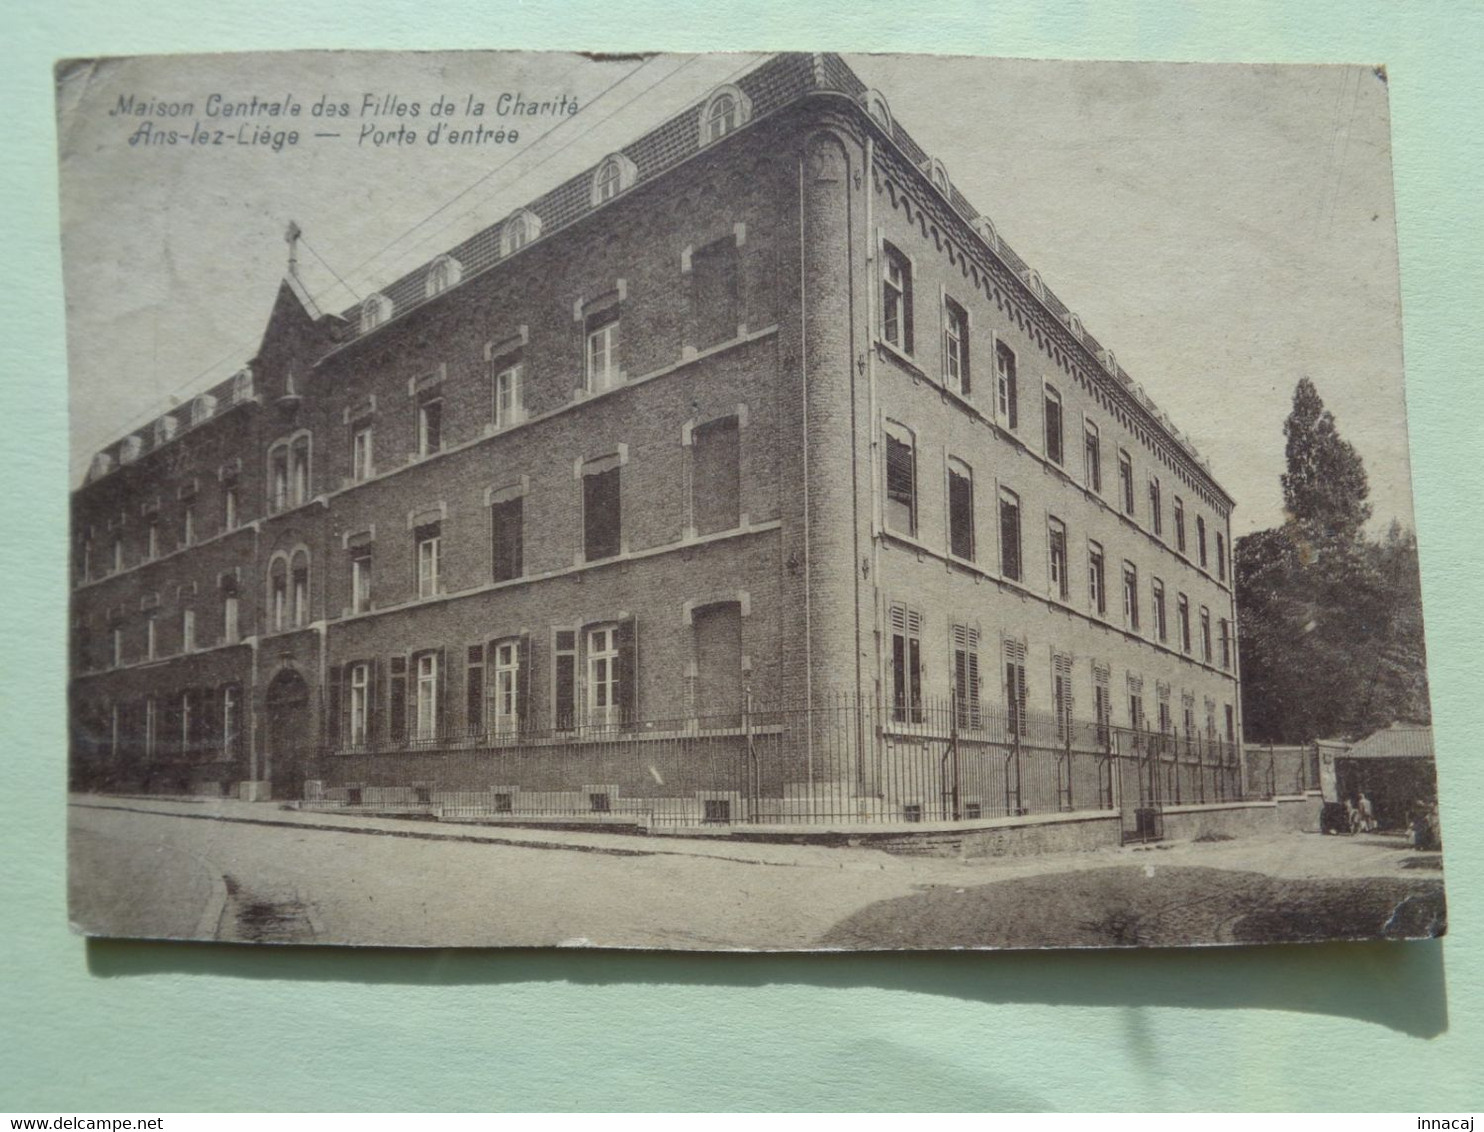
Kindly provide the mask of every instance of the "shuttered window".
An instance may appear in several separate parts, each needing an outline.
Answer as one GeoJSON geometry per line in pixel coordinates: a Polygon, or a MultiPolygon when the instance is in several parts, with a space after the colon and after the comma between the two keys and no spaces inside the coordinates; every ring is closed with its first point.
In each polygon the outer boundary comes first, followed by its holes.
{"type": "Polygon", "coordinates": [[[1017,581],[1022,579],[1021,517],[1020,500],[1014,493],[1002,489],[1000,495],[1000,545],[1001,573],[1005,578],[1017,581]]]}
{"type": "Polygon", "coordinates": [[[492,537],[492,581],[505,581],[520,577],[523,572],[523,497],[517,497],[491,505],[492,537]]]}
{"type": "Polygon", "coordinates": [[[921,642],[922,614],[899,604],[892,604],[889,617],[892,646],[892,717],[894,721],[920,723],[923,719],[921,673],[921,642]]]}
{"type": "Polygon", "coordinates": [[[954,625],[951,630],[952,639],[955,716],[958,727],[978,730],[981,726],[981,685],[979,655],[979,634],[978,629],[963,625],[954,625]]]}
{"type": "Polygon", "coordinates": [[[950,552],[956,557],[972,561],[975,556],[974,492],[972,470],[959,460],[950,460],[948,470],[950,552]]]}
{"type": "Polygon", "coordinates": [[[1060,466],[1064,459],[1063,432],[1063,408],[1060,394],[1047,385],[1044,395],[1044,412],[1045,446],[1047,459],[1060,466]]]}
{"type": "Polygon", "coordinates": [[[1011,736],[1024,736],[1028,734],[1028,720],[1027,716],[1028,696],[1025,660],[1026,656],[1026,645],[1020,641],[1004,640],[1003,647],[1005,680],[1004,684],[1007,730],[1011,736]]]}
{"type": "Polygon", "coordinates": [[[899,426],[888,425],[886,436],[886,524],[889,529],[908,535],[916,535],[916,508],[915,443],[912,434],[899,426]]]}

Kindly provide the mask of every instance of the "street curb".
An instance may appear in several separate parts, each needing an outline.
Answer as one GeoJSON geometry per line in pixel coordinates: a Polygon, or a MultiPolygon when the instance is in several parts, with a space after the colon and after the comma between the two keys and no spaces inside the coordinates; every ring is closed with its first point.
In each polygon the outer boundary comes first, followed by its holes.
{"type": "Polygon", "coordinates": [[[229,899],[229,894],[223,877],[213,871],[208,871],[212,881],[213,895],[198,921],[193,938],[214,941],[219,939],[221,921],[229,899]]]}

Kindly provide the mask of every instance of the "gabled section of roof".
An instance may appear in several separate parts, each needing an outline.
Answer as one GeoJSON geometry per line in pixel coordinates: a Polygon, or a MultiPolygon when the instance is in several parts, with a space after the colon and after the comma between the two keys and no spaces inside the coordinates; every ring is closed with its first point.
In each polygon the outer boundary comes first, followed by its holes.
{"type": "Polygon", "coordinates": [[[1351,748],[1343,757],[1347,758],[1368,760],[1391,759],[1421,759],[1432,760],[1434,756],[1432,727],[1425,725],[1398,722],[1383,730],[1376,732],[1351,748]]]}

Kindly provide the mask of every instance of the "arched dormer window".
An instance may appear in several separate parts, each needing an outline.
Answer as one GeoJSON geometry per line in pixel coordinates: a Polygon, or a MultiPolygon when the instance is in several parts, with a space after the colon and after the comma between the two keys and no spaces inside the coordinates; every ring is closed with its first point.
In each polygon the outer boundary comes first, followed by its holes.
{"type": "Polygon", "coordinates": [[[935,188],[946,197],[951,194],[951,181],[945,166],[940,160],[932,158],[928,167],[928,175],[935,188]]]}
{"type": "Polygon", "coordinates": [[[1101,351],[1100,358],[1105,369],[1112,375],[1117,376],[1119,371],[1115,353],[1110,349],[1105,348],[1101,351]]]}
{"type": "Polygon", "coordinates": [[[192,401],[191,412],[191,422],[193,426],[202,424],[214,415],[216,408],[216,398],[209,394],[201,394],[192,401]]]}
{"type": "Polygon", "coordinates": [[[98,479],[112,471],[114,462],[107,452],[98,452],[92,459],[89,474],[89,480],[98,479]]]}
{"type": "Polygon", "coordinates": [[[142,452],[143,444],[142,439],[136,434],[131,434],[120,443],[119,458],[121,464],[131,463],[139,457],[142,452]]]}
{"type": "Polygon", "coordinates": [[[383,294],[375,293],[364,299],[360,307],[359,324],[361,333],[367,333],[389,320],[393,312],[393,302],[383,294]]]}
{"type": "Polygon", "coordinates": [[[996,228],[988,216],[982,214],[974,220],[973,225],[975,229],[992,251],[999,252],[999,240],[996,228]]]}
{"type": "Polygon", "coordinates": [[[621,154],[612,154],[599,165],[594,175],[591,194],[591,203],[596,206],[615,197],[632,186],[636,177],[636,168],[633,162],[621,154]]]}
{"type": "Polygon", "coordinates": [[[461,266],[457,260],[446,254],[437,257],[429,267],[425,282],[425,292],[427,297],[431,298],[458,284],[461,279],[461,266]]]}
{"type": "Polygon", "coordinates": [[[240,404],[251,399],[254,395],[253,382],[253,375],[250,367],[245,367],[233,376],[232,383],[232,399],[234,404],[240,404]]]}
{"type": "Polygon", "coordinates": [[[750,120],[751,114],[751,102],[735,85],[725,85],[718,88],[711,93],[703,107],[700,119],[700,133],[699,144],[704,147],[722,138],[750,120]]]}
{"type": "Polygon", "coordinates": [[[1080,341],[1084,335],[1084,328],[1079,316],[1074,312],[1068,311],[1066,317],[1067,326],[1074,337],[1080,341]]]}
{"type": "Polygon", "coordinates": [[[1025,272],[1024,279],[1027,285],[1035,297],[1039,299],[1044,300],[1046,296],[1045,287],[1038,272],[1033,269],[1029,269],[1025,272]]]}
{"type": "Polygon", "coordinates": [[[509,256],[539,237],[541,233],[541,219],[528,209],[520,209],[509,217],[503,225],[501,235],[501,256],[509,256]]]}
{"type": "Polygon", "coordinates": [[[154,445],[158,447],[166,443],[174,437],[178,429],[178,421],[174,416],[166,415],[155,422],[153,439],[154,445]]]}
{"type": "Polygon", "coordinates": [[[892,117],[885,97],[878,90],[872,89],[865,92],[862,98],[869,114],[890,136],[892,132],[892,117]]]}

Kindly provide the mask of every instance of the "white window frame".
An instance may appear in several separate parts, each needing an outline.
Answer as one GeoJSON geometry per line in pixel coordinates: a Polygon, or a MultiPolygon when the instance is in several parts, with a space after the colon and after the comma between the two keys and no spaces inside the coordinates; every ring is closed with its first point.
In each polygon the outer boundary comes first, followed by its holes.
{"type": "Polygon", "coordinates": [[[370,693],[369,665],[363,661],[351,665],[348,683],[348,731],[347,740],[352,745],[364,744],[368,738],[370,693]]]}
{"type": "Polygon", "coordinates": [[[588,627],[584,640],[586,659],[585,669],[587,678],[585,691],[586,719],[589,726],[597,727],[616,726],[620,721],[619,699],[621,692],[617,668],[619,656],[616,624],[588,627]]]}
{"type": "Polygon", "coordinates": [[[488,723],[490,731],[497,735],[509,735],[518,732],[521,707],[520,702],[520,676],[521,654],[519,637],[495,641],[491,647],[489,678],[489,698],[488,723]]]}
{"type": "Polygon", "coordinates": [[[1014,349],[1001,338],[996,336],[994,346],[994,412],[996,420],[1008,430],[1018,432],[1020,420],[1019,403],[1019,380],[1018,357],[1014,349]],[[1015,392],[1016,418],[1012,425],[1010,418],[1011,392],[1012,386],[1015,392]],[[1008,357],[1010,363],[1008,367],[1002,363],[1008,357]]]}
{"type": "Polygon", "coordinates": [[[437,596],[440,583],[441,525],[438,533],[418,539],[416,547],[418,594],[419,598],[427,598],[437,596]]]}
{"type": "Polygon", "coordinates": [[[598,393],[613,388],[622,383],[622,372],[618,357],[622,342],[620,331],[621,318],[613,318],[586,332],[584,342],[584,370],[587,390],[591,393],[598,393]]]}
{"type": "Polygon", "coordinates": [[[223,526],[225,531],[231,531],[237,528],[239,520],[239,488],[234,482],[225,486],[223,490],[224,521],[223,526]]]}
{"type": "Polygon", "coordinates": [[[352,481],[363,482],[374,476],[374,423],[365,421],[356,425],[352,434],[352,481]]]}
{"type": "Polygon", "coordinates": [[[413,674],[414,688],[414,739],[428,740],[437,738],[437,726],[439,683],[442,675],[438,670],[438,652],[426,651],[417,655],[413,674]]]}
{"type": "Polygon", "coordinates": [[[970,321],[968,310],[945,293],[942,298],[943,350],[943,372],[945,381],[951,390],[962,395],[964,391],[964,376],[969,371],[970,321]]]}
{"type": "Polygon", "coordinates": [[[190,654],[196,650],[195,627],[195,612],[193,608],[184,608],[182,612],[182,645],[181,652],[190,654]]]}
{"type": "Polygon", "coordinates": [[[358,614],[368,612],[371,606],[371,587],[373,583],[373,569],[369,547],[359,547],[351,553],[351,613],[358,614]]]}
{"type": "Polygon", "coordinates": [[[240,638],[240,602],[239,595],[231,593],[224,596],[223,615],[223,643],[232,644],[237,643],[240,638]]]}
{"type": "Polygon", "coordinates": [[[520,423],[525,419],[523,399],[523,362],[518,361],[497,370],[494,378],[493,393],[494,425],[497,429],[509,427],[520,423]]]}
{"type": "Polygon", "coordinates": [[[443,406],[443,399],[441,395],[435,395],[420,401],[417,406],[417,450],[419,458],[425,458],[443,451],[444,422],[442,414],[443,406]],[[437,406],[438,424],[438,448],[431,448],[432,432],[428,411],[432,406],[437,406]]]}
{"type": "Polygon", "coordinates": [[[1066,525],[1064,521],[1053,515],[1049,515],[1047,524],[1048,580],[1052,596],[1059,600],[1068,600],[1070,592],[1069,560],[1069,546],[1066,525]],[[1060,574],[1057,568],[1057,534],[1060,534],[1060,574]]]}

